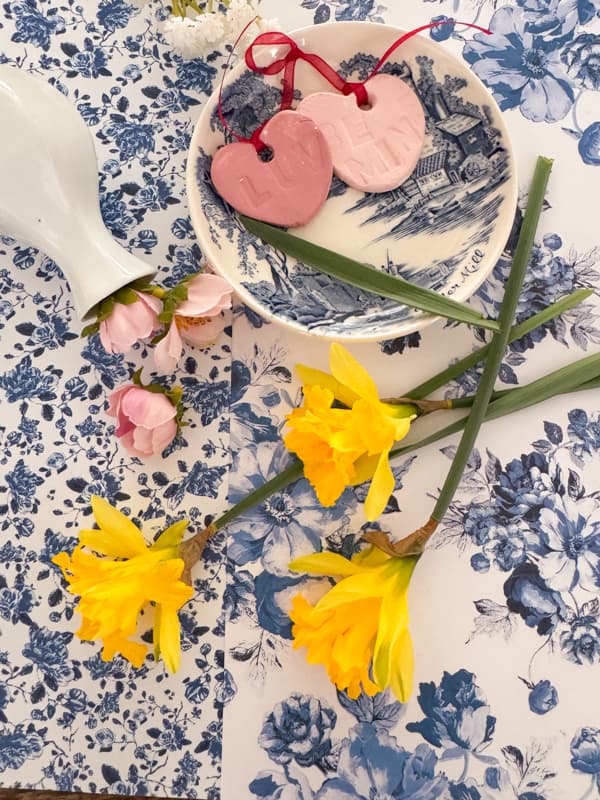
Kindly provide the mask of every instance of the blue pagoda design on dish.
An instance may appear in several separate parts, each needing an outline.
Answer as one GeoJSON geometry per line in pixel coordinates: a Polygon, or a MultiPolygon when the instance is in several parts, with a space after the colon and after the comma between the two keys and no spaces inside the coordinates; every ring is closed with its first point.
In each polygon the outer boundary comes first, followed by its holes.
{"type": "Polygon", "coordinates": [[[362,225],[390,220],[393,226],[379,239],[389,236],[396,238],[417,232],[425,223],[431,229],[442,231],[461,226],[467,213],[471,219],[496,217],[499,204],[497,198],[486,200],[508,177],[508,153],[502,145],[500,132],[492,127],[485,109],[464,102],[456,92],[459,83],[446,77],[443,85],[433,75],[431,59],[422,56],[417,58],[421,77],[416,82],[407,63],[402,65],[399,74],[420,96],[426,115],[426,138],[421,156],[411,176],[397,188],[384,193],[366,193],[348,211],[357,211],[367,208],[375,209],[362,225]]]}
{"type": "MultiPolygon", "coordinates": [[[[479,271],[503,206],[513,191],[502,186],[515,177],[501,129],[494,126],[494,113],[485,98],[476,103],[468,99],[474,96],[467,77],[453,74],[427,56],[417,55],[414,61],[387,63],[381,71],[399,77],[420,97],[426,115],[426,134],[423,152],[411,176],[397,188],[389,192],[364,194],[352,189],[337,177],[333,179],[328,199],[340,210],[335,213],[356,215],[356,227],[364,244],[372,243],[377,251],[368,261],[375,268],[403,278],[425,288],[453,294],[479,271]],[[433,256],[427,264],[410,263],[401,257],[391,241],[421,236],[424,231],[442,234],[452,230],[453,242],[444,258],[433,256]]],[[[317,271],[268,246],[248,233],[235,212],[216,192],[210,180],[211,154],[201,146],[196,153],[195,170],[198,199],[213,244],[220,250],[230,242],[243,279],[241,284],[258,307],[305,329],[337,336],[351,328],[355,336],[382,338],[396,330],[399,322],[410,322],[423,314],[391,300],[368,293],[317,271]]],[[[279,93],[261,77],[246,71],[224,88],[223,103],[227,108],[229,127],[246,135],[277,112],[279,93]]],[[[358,53],[340,64],[340,73],[348,80],[365,80],[377,62],[372,54],[358,53]]],[[[210,129],[222,132],[226,142],[230,140],[215,110],[211,112],[210,129]]]]}

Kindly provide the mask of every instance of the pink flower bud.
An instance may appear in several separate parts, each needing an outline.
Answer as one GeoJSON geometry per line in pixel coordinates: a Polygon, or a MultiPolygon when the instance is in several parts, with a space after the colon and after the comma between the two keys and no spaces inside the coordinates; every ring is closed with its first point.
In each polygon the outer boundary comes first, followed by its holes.
{"type": "Polygon", "coordinates": [[[113,310],[109,317],[100,323],[99,333],[102,344],[106,351],[112,353],[124,353],[137,341],[151,336],[160,326],[157,320],[157,316],[162,310],[162,301],[152,295],[135,291],[138,300],[130,304],[115,302],[113,310]]]}
{"type": "Polygon", "coordinates": [[[125,448],[133,455],[142,457],[161,453],[170,443],[176,435],[177,427],[175,420],[176,408],[164,394],[153,392],[135,385],[128,385],[113,392],[109,397],[109,407],[106,414],[117,419],[116,436],[120,438],[125,448]]]}
{"type": "Polygon", "coordinates": [[[232,287],[221,277],[208,273],[202,273],[192,278],[188,285],[188,298],[175,309],[172,321],[166,336],[157,343],[154,351],[155,365],[164,375],[173,372],[181,355],[184,341],[200,347],[214,343],[225,325],[220,312],[231,307],[232,287]]]}

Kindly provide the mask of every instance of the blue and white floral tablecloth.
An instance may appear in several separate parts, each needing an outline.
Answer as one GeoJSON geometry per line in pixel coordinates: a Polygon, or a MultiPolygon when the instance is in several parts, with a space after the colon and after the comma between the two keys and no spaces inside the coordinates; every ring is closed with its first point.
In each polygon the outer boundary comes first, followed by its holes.
{"type": "MultiPolygon", "coordinates": [[[[287,572],[289,558],[324,548],[350,555],[362,524],[360,491],[347,491],[333,510],[323,510],[304,481],[274,496],[213,540],[195,574],[195,598],[183,611],[183,666],[175,677],[149,659],[139,671],[120,659],[104,664],[95,645],[78,641],[72,602],[49,558],[75,544],[77,529],[89,523],[89,495],[100,494],[137,519],[149,535],[187,514],[192,533],[286,462],[280,435],[286,412],[300,400],[294,363],[327,364],[327,345],[291,334],[237,307],[219,343],[203,352],[190,349],[173,381],[184,386],[187,425],[164,457],[140,462],[121,449],[105,411],[107,393],[151,361],[142,345],[126,357],[106,355],[96,337],[82,341],[68,291],[56,263],[0,234],[0,786],[235,800],[430,800],[580,800],[600,797],[600,422],[598,400],[592,391],[568,396],[485,426],[451,510],[415,572],[410,597],[417,680],[414,696],[404,707],[387,695],[353,701],[334,691],[321,668],[306,665],[303,653],[292,650],[287,610],[292,594],[320,592],[320,583],[287,572]]],[[[221,56],[185,61],[170,52],[158,32],[169,11],[156,2],[140,9],[122,0],[86,2],[7,0],[0,13],[0,60],[44,77],[69,97],[89,126],[97,149],[104,220],[117,240],[156,267],[165,286],[198,269],[202,257],[188,219],[184,178],[186,154],[195,120],[221,71],[221,56]]],[[[377,6],[373,0],[271,0],[259,6],[266,16],[278,16],[285,30],[332,20],[384,21],[408,29],[442,15],[489,26],[494,33],[482,42],[447,25],[431,34],[468,63],[504,109],[525,190],[538,152],[557,159],[519,314],[524,317],[577,287],[600,287],[600,0],[403,0],[377,6]]],[[[351,349],[377,375],[382,394],[397,394],[478,344],[471,330],[437,323],[420,335],[351,349]]],[[[509,347],[499,384],[518,385],[600,348],[598,306],[595,298],[509,347]]],[[[394,464],[398,488],[380,524],[398,536],[425,520],[450,463],[455,439],[394,464]]],[[[495,314],[509,259],[501,260],[473,303],[495,314]]],[[[451,391],[472,392],[478,375],[469,372],[451,391]]]]}

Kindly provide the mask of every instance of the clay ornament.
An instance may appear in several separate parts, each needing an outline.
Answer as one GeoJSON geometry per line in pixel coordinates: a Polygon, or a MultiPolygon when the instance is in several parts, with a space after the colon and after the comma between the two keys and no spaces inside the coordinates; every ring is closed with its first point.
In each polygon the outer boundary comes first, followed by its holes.
{"type": "Polygon", "coordinates": [[[425,131],[425,116],[420,100],[412,89],[397,76],[386,74],[376,74],[365,82],[369,102],[367,107],[360,107],[354,94],[343,95],[330,92],[319,92],[307,96],[299,103],[297,111],[314,121],[326,139],[330,150],[335,174],[350,186],[364,192],[383,192],[396,188],[408,178],[415,168],[423,147],[425,131]]]}
{"type": "Polygon", "coordinates": [[[286,110],[276,113],[260,131],[260,141],[271,151],[269,160],[264,159],[264,151],[260,153],[252,142],[240,141],[222,146],[214,155],[211,167],[211,179],[216,190],[223,199],[242,214],[276,225],[295,227],[308,223],[316,214],[327,199],[333,173],[332,158],[326,138],[314,121],[296,111],[286,110]]]}

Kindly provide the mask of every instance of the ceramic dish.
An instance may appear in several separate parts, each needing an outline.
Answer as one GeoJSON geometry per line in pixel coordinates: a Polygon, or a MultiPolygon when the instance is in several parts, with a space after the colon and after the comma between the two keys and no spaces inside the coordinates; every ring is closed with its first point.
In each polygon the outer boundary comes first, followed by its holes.
{"type": "MultiPolygon", "coordinates": [[[[507,241],[514,218],[517,190],[514,158],[502,116],[491,95],[462,61],[457,60],[431,39],[420,35],[402,44],[382,71],[399,75],[418,93],[426,114],[426,136],[423,152],[412,175],[396,190],[375,194],[358,192],[334,177],[328,200],[311,222],[290,232],[461,301],[466,300],[491,272],[507,241]]],[[[207,262],[234,285],[242,301],[268,319],[277,320],[298,331],[333,339],[359,342],[388,339],[411,333],[435,321],[434,317],[343,284],[287,257],[246,233],[235,213],[216,193],[209,178],[211,157],[225,141],[214,94],[209,100],[194,130],[188,162],[187,186],[191,218],[207,262]]],[[[320,54],[349,80],[363,80],[383,52],[402,33],[395,28],[361,22],[342,22],[309,27],[291,34],[301,48],[320,54]]],[[[266,79],[249,71],[242,60],[229,72],[221,102],[228,124],[240,135],[247,136],[280,108],[280,75],[266,79]]],[[[303,62],[296,63],[297,99],[316,91],[332,90],[322,77],[303,62]]],[[[287,48],[272,48],[272,60],[281,57],[287,48]]]]}

